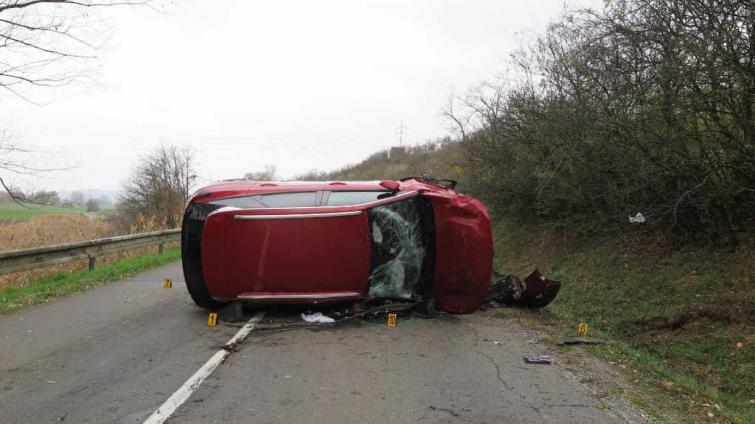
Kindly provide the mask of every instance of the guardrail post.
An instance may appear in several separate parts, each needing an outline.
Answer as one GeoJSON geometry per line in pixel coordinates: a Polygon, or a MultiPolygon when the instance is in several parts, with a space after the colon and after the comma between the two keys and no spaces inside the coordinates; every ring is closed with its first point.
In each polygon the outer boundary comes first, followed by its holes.
{"type": "Polygon", "coordinates": [[[163,253],[164,251],[164,241],[162,240],[159,242],[158,253],[163,253]]]}
{"type": "Polygon", "coordinates": [[[91,271],[95,269],[96,263],[96,257],[93,255],[89,255],[88,258],[88,270],[91,271]]]}

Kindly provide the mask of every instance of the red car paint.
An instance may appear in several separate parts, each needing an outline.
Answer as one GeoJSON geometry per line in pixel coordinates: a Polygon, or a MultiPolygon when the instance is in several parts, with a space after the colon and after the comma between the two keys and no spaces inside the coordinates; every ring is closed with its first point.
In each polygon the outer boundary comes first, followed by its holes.
{"type": "Polygon", "coordinates": [[[460,313],[473,311],[482,304],[489,290],[493,256],[492,234],[488,214],[482,203],[468,196],[462,196],[452,192],[433,191],[424,193],[430,200],[433,207],[436,227],[436,254],[435,279],[432,292],[437,309],[460,313]]]}
{"type": "MultiPolygon", "coordinates": [[[[214,297],[223,300],[235,300],[239,295],[264,294],[292,294],[348,292],[365,293],[370,263],[370,237],[365,213],[356,216],[310,219],[239,220],[234,217],[276,213],[286,214],[291,212],[284,210],[260,209],[247,211],[234,210],[210,215],[205,226],[203,241],[202,259],[206,281],[213,286],[211,290],[214,297]]],[[[347,208],[336,208],[341,211],[347,208]]]]}
{"type": "MultiPolygon", "coordinates": [[[[356,205],[245,209],[229,208],[217,209],[207,215],[201,230],[201,264],[203,283],[213,299],[224,302],[238,300],[261,302],[322,302],[366,298],[370,268],[371,234],[367,211],[377,206],[400,201],[417,196],[426,198],[432,206],[435,231],[434,267],[431,293],[437,308],[456,313],[472,312],[481,305],[488,291],[492,269],[493,245],[488,213],[480,202],[442,185],[420,179],[409,179],[404,181],[342,182],[263,182],[235,181],[213,184],[202,188],[192,197],[187,208],[187,217],[191,206],[243,196],[298,192],[379,191],[394,194],[387,198],[356,205]]],[[[186,275],[188,257],[184,257],[184,271],[186,275]]],[[[189,262],[200,260],[193,256],[189,262]]]]}

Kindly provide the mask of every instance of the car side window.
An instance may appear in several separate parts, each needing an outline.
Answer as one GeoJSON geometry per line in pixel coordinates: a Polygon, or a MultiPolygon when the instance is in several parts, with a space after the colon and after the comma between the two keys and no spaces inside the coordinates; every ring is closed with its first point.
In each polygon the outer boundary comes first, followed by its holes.
{"type": "Polygon", "coordinates": [[[301,207],[315,207],[315,202],[316,192],[312,191],[310,192],[275,193],[277,194],[262,195],[260,201],[265,207],[270,208],[301,207]]]}
{"type": "Polygon", "coordinates": [[[379,196],[390,192],[382,191],[331,191],[327,200],[327,206],[342,206],[362,204],[371,202],[379,199],[379,196]]]}
{"type": "Polygon", "coordinates": [[[259,199],[260,196],[245,196],[241,197],[236,197],[216,200],[208,203],[215,205],[224,206],[229,206],[244,209],[248,209],[265,208],[265,205],[260,202],[259,199]]]}
{"type": "Polygon", "coordinates": [[[275,193],[271,194],[236,197],[216,200],[208,203],[215,205],[236,207],[243,209],[272,208],[301,207],[315,207],[315,202],[316,192],[310,192],[275,193]]]}

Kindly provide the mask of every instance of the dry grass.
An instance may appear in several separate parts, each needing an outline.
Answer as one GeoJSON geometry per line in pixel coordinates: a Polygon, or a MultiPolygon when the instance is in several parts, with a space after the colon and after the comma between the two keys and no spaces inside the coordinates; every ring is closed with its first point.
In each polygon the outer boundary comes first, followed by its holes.
{"type": "MultiPolygon", "coordinates": [[[[114,236],[120,233],[116,227],[109,221],[97,219],[92,220],[82,216],[68,215],[47,215],[37,216],[25,221],[10,221],[0,222],[0,251],[34,248],[114,236]]],[[[9,287],[19,287],[48,276],[61,273],[86,269],[88,264],[87,260],[81,260],[36,270],[0,275],[0,290],[9,287]]],[[[147,253],[151,253],[157,250],[156,246],[97,257],[97,265],[103,264],[147,253]]],[[[172,245],[168,243],[166,248],[172,245]]]]}
{"type": "Polygon", "coordinates": [[[25,221],[8,221],[0,223],[0,251],[23,249],[60,244],[112,236],[116,235],[116,230],[108,221],[96,219],[92,220],[82,216],[68,215],[46,215],[37,216],[25,221]]]}

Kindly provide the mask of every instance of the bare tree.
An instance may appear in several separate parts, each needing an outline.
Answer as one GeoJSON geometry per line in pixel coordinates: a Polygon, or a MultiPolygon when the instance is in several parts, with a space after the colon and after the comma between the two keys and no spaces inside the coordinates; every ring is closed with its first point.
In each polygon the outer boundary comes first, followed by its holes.
{"type": "Polygon", "coordinates": [[[97,200],[93,198],[91,198],[86,201],[86,208],[87,212],[94,212],[98,210],[99,209],[99,205],[97,200]]]}
{"type": "Polygon", "coordinates": [[[69,200],[72,204],[77,205],[83,205],[85,202],[85,197],[83,193],[79,191],[72,191],[69,196],[69,200]]]}
{"type": "Polygon", "coordinates": [[[266,164],[263,169],[256,171],[248,172],[244,175],[244,179],[254,181],[270,181],[276,179],[276,168],[274,165],[266,164]]]}
{"type": "MultiPolygon", "coordinates": [[[[0,0],[0,93],[5,92],[33,103],[32,97],[27,93],[27,89],[41,87],[55,87],[82,80],[86,76],[87,63],[96,60],[102,34],[105,30],[101,16],[98,11],[111,6],[148,5],[149,0],[0,0]]],[[[7,191],[2,176],[8,173],[25,174],[35,174],[47,170],[25,163],[20,157],[29,153],[17,138],[5,130],[0,129],[0,186],[7,191]]],[[[28,200],[16,197],[9,192],[16,202],[28,200]]]]}
{"type": "Polygon", "coordinates": [[[28,100],[21,89],[25,86],[47,87],[64,85],[83,78],[85,69],[84,62],[97,58],[102,19],[97,11],[106,7],[128,5],[146,5],[148,0],[0,0],[0,88],[28,100]]]}
{"type": "Polygon", "coordinates": [[[132,172],[130,179],[124,186],[124,192],[117,206],[119,215],[125,220],[132,229],[142,229],[142,223],[149,221],[155,226],[171,228],[175,228],[180,221],[183,209],[188,199],[196,177],[194,171],[194,153],[188,146],[163,145],[158,147],[148,155],[141,157],[139,162],[132,172]]]}
{"type": "Polygon", "coordinates": [[[495,213],[507,213],[524,220],[541,220],[566,226],[610,231],[628,229],[626,216],[640,211],[649,219],[646,228],[666,229],[684,235],[710,234],[711,238],[734,238],[738,229],[752,220],[755,201],[755,2],[739,0],[609,0],[601,11],[579,10],[565,13],[531,44],[514,54],[512,68],[520,77],[518,82],[499,86],[482,86],[457,104],[451,103],[442,112],[459,131],[473,185],[495,213]]]}

